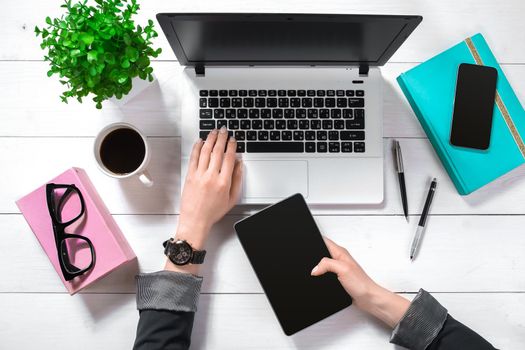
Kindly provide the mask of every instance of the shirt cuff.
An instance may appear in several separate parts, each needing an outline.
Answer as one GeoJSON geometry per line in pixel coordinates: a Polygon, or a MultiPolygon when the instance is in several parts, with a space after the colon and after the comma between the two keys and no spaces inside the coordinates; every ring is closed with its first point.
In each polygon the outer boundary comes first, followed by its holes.
{"type": "Polygon", "coordinates": [[[167,271],[161,271],[152,273],[143,273],[136,276],[137,286],[137,310],[164,310],[173,311],[196,312],[203,278],[190,274],[167,271]]]}
{"type": "Polygon", "coordinates": [[[423,289],[420,289],[418,294],[411,303],[407,311],[393,331],[390,342],[414,350],[424,350],[429,346],[441,330],[446,320],[448,313],[447,309],[442,306],[436,299],[423,289]]]}

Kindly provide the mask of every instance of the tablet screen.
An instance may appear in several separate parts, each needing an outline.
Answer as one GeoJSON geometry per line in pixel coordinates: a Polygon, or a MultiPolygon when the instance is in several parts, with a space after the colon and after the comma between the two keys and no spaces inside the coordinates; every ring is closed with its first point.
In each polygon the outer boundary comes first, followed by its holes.
{"type": "Polygon", "coordinates": [[[311,325],[337,312],[351,304],[351,298],[339,283],[335,274],[330,273],[317,277],[310,276],[311,271],[323,257],[331,257],[319,230],[301,194],[297,194],[265,209],[254,215],[236,223],[235,228],[241,243],[283,329],[285,334],[290,335],[311,325]]]}

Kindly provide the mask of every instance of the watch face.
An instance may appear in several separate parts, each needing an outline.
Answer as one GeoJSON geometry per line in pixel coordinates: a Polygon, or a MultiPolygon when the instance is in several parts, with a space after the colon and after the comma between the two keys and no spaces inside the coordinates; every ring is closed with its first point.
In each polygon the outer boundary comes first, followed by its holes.
{"type": "Polygon", "coordinates": [[[172,246],[172,251],[171,258],[175,264],[179,265],[183,265],[187,264],[190,260],[192,256],[192,249],[190,245],[186,242],[184,241],[176,241],[172,246]]]}

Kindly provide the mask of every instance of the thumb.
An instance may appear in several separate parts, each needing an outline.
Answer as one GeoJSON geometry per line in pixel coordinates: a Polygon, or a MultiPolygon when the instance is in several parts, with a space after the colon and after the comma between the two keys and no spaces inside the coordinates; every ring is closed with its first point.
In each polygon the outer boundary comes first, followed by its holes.
{"type": "Polygon", "coordinates": [[[325,257],[319,262],[320,263],[316,266],[315,266],[311,272],[312,277],[313,276],[319,276],[325,274],[326,272],[330,272],[334,273],[338,275],[342,275],[345,267],[343,262],[329,258],[325,257]]]}

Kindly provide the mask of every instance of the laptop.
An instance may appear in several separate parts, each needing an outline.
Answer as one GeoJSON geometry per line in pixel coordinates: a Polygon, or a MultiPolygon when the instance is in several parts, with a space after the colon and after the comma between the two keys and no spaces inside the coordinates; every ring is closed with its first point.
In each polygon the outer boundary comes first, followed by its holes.
{"type": "Polygon", "coordinates": [[[185,66],[183,77],[185,84],[181,106],[182,156],[181,179],[183,185],[192,146],[198,137],[205,139],[210,130],[225,126],[238,142],[237,151],[244,164],[244,180],[240,204],[264,204],[274,202],[300,192],[309,204],[377,204],[383,202],[383,145],[382,134],[383,116],[382,79],[379,66],[384,65],[422,20],[419,16],[303,14],[194,14],[160,13],[157,18],[180,64],[185,66]]]}

